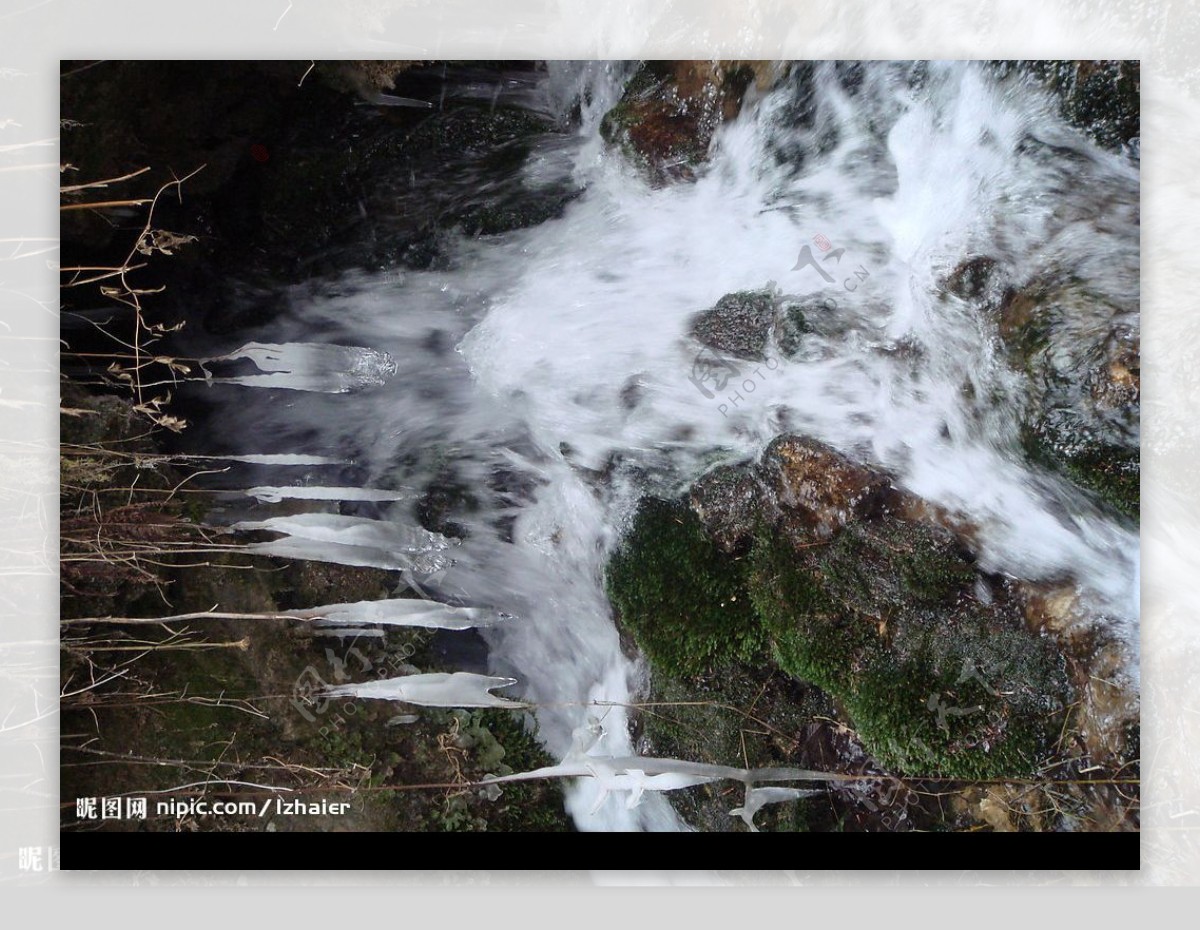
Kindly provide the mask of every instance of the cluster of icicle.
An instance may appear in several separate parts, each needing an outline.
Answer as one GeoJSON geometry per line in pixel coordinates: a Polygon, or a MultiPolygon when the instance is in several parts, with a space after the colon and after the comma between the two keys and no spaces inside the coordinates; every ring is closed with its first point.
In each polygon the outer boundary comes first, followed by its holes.
{"type": "MultiPolygon", "coordinates": [[[[724,779],[744,784],[744,803],[730,811],[757,833],[753,817],[766,805],[795,800],[817,792],[807,789],[758,784],[771,781],[794,782],[830,781],[842,776],[794,768],[748,769],[653,757],[593,755],[605,731],[593,716],[575,731],[572,747],[560,763],[531,771],[484,778],[484,785],[552,778],[594,778],[599,789],[594,814],[614,791],[627,794],[626,807],[637,808],[646,792],[668,792],[724,779]]],[[[277,538],[247,545],[260,554],[420,573],[432,573],[449,566],[454,540],[424,529],[329,513],[307,513],[234,523],[234,531],[273,533],[277,538]]],[[[388,354],[358,347],[294,343],[277,345],[250,343],[227,355],[204,360],[207,364],[248,359],[264,374],[215,378],[205,369],[208,382],[336,394],[384,383],[397,369],[388,354]]],[[[340,636],[382,636],[381,626],[405,626],[458,631],[489,626],[509,619],[499,611],[419,599],[389,599],[325,605],[282,613],[340,636]]],[[[530,705],[492,693],[517,683],[515,679],[462,672],[418,673],[328,688],[328,695],[386,700],[426,707],[528,709],[530,705]]],[[[266,504],[287,500],[393,502],[411,499],[411,491],[345,487],[261,485],[241,492],[266,504]]],[[[260,465],[337,464],[336,460],[316,456],[276,454],[212,457],[260,465]]]]}
{"type": "Polygon", "coordinates": [[[744,800],[742,805],[728,812],[740,817],[754,833],[758,831],[753,818],[764,806],[798,799],[819,793],[815,790],[773,786],[756,786],[757,782],[772,781],[813,782],[839,779],[845,776],[787,767],[752,769],[643,756],[622,757],[590,755],[590,751],[603,737],[603,730],[596,718],[576,729],[573,744],[563,761],[558,764],[522,773],[484,778],[484,783],[489,784],[549,778],[584,777],[595,779],[600,790],[592,813],[598,811],[613,791],[627,793],[626,806],[631,809],[640,804],[645,792],[666,792],[722,780],[738,781],[744,785],[744,800]]]}

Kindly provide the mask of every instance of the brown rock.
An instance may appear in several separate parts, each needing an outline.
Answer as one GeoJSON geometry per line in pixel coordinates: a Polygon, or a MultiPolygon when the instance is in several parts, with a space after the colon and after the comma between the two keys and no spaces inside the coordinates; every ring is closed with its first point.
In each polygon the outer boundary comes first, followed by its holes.
{"type": "Polygon", "coordinates": [[[778,505],[788,511],[788,520],[819,538],[828,538],[847,524],[868,517],[879,510],[892,497],[892,484],[887,476],[868,467],[856,464],[826,445],[808,438],[788,436],[775,440],[764,454],[762,467],[764,480],[773,488],[778,505]]]}
{"type": "Polygon", "coordinates": [[[605,117],[600,129],[607,141],[622,148],[647,171],[652,181],[660,184],[673,179],[693,179],[695,167],[705,160],[714,133],[721,124],[737,115],[746,91],[752,84],[762,90],[774,80],[774,69],[766,62],[712,61],[646,62],[630,81],[620,102],[605,117]]]}

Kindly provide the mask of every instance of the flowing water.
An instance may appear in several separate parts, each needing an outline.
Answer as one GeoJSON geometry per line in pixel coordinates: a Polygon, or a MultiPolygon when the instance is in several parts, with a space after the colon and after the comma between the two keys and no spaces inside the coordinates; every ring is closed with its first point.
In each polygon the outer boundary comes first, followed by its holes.
{"type": "MultiPolygon", "coordinates": [[[[564,185],[583,189],[560,217],[525,230],[453,241],[445,268],[348,274],[316,286],[296,287],[264,342],[364,347],[354,362],[329,370],[331,354],[304,350],[290,367],[270,345],[250,349],[271,358],[269,387],[297,372],[296,391],[213,387],[231,402],[222,415],[244,451],[325,455],[353,463],[332,480],[325,465],[311,470],[314,498],[340,483],[411,494],[357,495],[352,511],[310,519],[327,532],[291,539],[291,554],[402,568],[422,598],[488,608],[510,616],[486,628],[491,673],[517,680],[504,695],[532,702],[547,749],[561,758],[590,714],[605,731],[593,753],[633,755],[624,704],[635,701],[646,670],[623,652],[603,588],[603,569],[640,495],[678,493],[713,463],[751,459],[784,430],[810,435],[895,474],[898,484],[975,524],[982,567],[1028,579],[1070,579],[1091,615],[1127,638],[1130,687],[1136,687],[1137,531],[1090,505],[1068,483],[1026,463],[1018,436],[1023,383],[1006,362],[992,324],[969,301],[947,296],[939,285],[963,259],[980,255],[997,259],[1020,281],[1063,268],[1137,321],[1137,166],[1094,148],[1059,122],[1048,99],[1016,81],[1001,83],[978,66],[879,64],[847,74],[820,64],[811,83],[789,78],[746,102],[739,117],[718,130],[708,165],[695,182],[654,187],[598,137],[599,118],[619,96],[628,68],[558,64],[517,102],[563,115],[578,103],[577,129],[543,136],[517,170],[529,195],[564,185]],[[718,390],[688,333],[693,317],[730,292],[763,288],[824,302],[798,355],[745,364],[718,390]],[[450,489],[444,539],[419,527],[419,499],[432,486],[450,489]]],[[[569,790],[569,810],[584,829],[678,829],[683,826],[661,795],[648,795],[633,809],[584,778],[569,790]]],[[[261,465],[253,483],[278,499],[296,471],[261,465]]]]}

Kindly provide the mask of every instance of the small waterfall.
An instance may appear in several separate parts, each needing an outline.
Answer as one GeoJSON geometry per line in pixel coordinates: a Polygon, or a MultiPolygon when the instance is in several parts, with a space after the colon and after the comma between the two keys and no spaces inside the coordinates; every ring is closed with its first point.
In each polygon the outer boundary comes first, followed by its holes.
{"type": "MultiPolygon", "coordinates": [[[[870,63],[852,87],[826,64],[804,79],[785,78],[718,131],[706,170],[693,182],[653,187],[599,138],[598,125],[631,72],[610,64],[555,64],[528,104],[561,116],[579,106],[578,130],[544,136],[522,161],[520,183],[531,193],[559,184],[581,189],[559,217],[522,230],[450,242],[444,266],[395,274],[346,274],[331,287],[294,287],[267,343],[247,344],[212,363],[253,362],[261,373],[213,377],[212,391],[230,399],[221,417],[229,433],[272,437],[257,471],[251,494],[265,500],[345,499],[371,505],[370,516],[302,515],[241,524],[284,536],[255,545],[263,552],[401,569],[422,598],[506,616],[484,625],[494,676],[407,683],[497,706],[533,705],[547,750],[564,760],[590,716],[603,717],[591,757],[633,758],[626,708],[643,685],[644,669],[623,651],[603,587],[603,570],[640,495],[679,492],[715,462],[753,458],[781,431],[800,432],[890,471],[904,488],[976,525],[981,567],[1031,580],[1071,579],[1087,615],[1124,635],[1131,677],[1137,675],[1137,530],[1083,502],[1068,483],[1029,465],[1022,454],[1018,413],[1025,390],[969,301],[946,293],[944,283],[964,260],[982,256],[1017,283],[1065,273],[1094,296],[1100,319],[1080,318],[1074,325],[1095,327],[1138,314],[1137,170],[1070,133],[1036,89],[973,64],[870,63]],[[694,316],[731,292],[764,289],[820,308],[801,350],[789,356],[773,344],[764,364],[747,363],[718,391],[696,376],[699,345],[688,336],[694,316]],[[322,477],[306,489],[291,489],[266,454],[318,456],[355,464],[362,491],[322,477]],[[442,483],[466,489],[445,534],[420,526],[416,493],[442,483]],[[501,699],[489,689],[514,681],[501,699]]],[[[680,829],[684,826],[658,791],[632,806],[608,791],[630,782],[631,763],[608,779],[580,778],[570,790],[569,807],[581,829],[680,829]]],[[[748,788],[742,817],[799,791],[748,788]]],[[[402,680],[371,683],[380,696],[402,696],[402,680]]],[[[355,623],[382,622],[364,608],[347,612],[355,623]]]]}

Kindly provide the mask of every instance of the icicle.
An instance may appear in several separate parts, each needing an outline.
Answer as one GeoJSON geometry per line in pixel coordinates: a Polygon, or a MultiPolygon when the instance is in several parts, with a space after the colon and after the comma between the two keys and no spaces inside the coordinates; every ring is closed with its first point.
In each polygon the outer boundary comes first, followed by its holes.
{"type": "Polygon", "coordinates": [[[725,771],[742,771],[719,766],[706,766],[674,760],[632,757],[624,758],[587,757],[566,760],[556,765],[506,776],[490,776],[482,780],[487,783],[498,783],[546,778],[589,777],[596,779],[600,792],[593,813],[601,806],[612,791],[628,791],[627,808],[632,809],[640,804],[645,791],[663,792],[685,788],[718,780],[727,776],[725,771]],[[660,768],[660,771],[648,772],[646,768],[660,768]],[[641,761],[649,762],[650,766],[638,766],[641,761]]]}
{"type": "Polygon", "coordinates": [[[233,461],[252,464],[296,466],[301,465],[345,465],[351,463],[347,460],[315,455],[293,454],[279,454],[214,455],[186,455],[187,459],[196,459],[224,461],[233,461]]]}
{"type": "Polygon", "coordinates": [[[276,517],[261,521],[245,521],[232,525],[235,531],[263,530],[286,534],[286,538],[247,545],[248,551],[281,557],[309,559],[348,565],[407,571],[429,574],[445,568],[453,561],[442,552],[458,542],[445,536],[418,528],[354,517],[311,513],[292,516],[276,517]]]}
{"type": "Polygon", "coordinates": [[[244,548],[248,552],[277,557],[321,561],[350,566],[376,568],[394,571],[411,572],[418,576],[431,575],[448,567],[453,561],[450,557],[441,553],[429,553],[414,555],[371,547],[344,545],[324,541],[300,538],[287,538],[267,542],[247,544],[244,548]]]}
{"type": "Polygon", "coordinates": [[[226,355],[202,360],[207,363],[247,359],[266,374],[207,378],[210,382],[227,383],[326,393],[345,393],[356,389],[381,385],[396,373],[396,363],[388,353],[364,347],[311,343],[266,344],[251,342],[226,355]]]}
{"type": "Polygon", "coordinates": [[[343,685],[328,690],[329,695],[400,701],[425,706],[448,707],[489,707],[513,709],[523,709],[529,705],[490,694],[492,689],[507,687],[516,683],[515,679],[488,676],[462,672],[422,674],[343,685]]]}
{"type": "Polygon", "coordinates": [[[607,765],[592,763],[587,766],[590,775],[598,781],[599,794],[592,810],[594,815],[607,799],[608,794],[613,791],[625,791],[630,793],[625,806],[631,810],[640,804],[645,790],[662,792],[681,789],[718,780],[716,776],[704,776],[679,772],[671,772],[649,775],[642,769],[633,768],[618,770],[607,765]]]}
{"type": "Polygon", "coordinates": [[[285,499],[327,500],[338,501],[371,501],[380,502],[405,500],[414,497],[413,492],[360,488],[309,486],[259,486],[247,489],[243,494],[253,497],[264,503],[278,503],[285,499]]]}
{"type": "Polygon", "coordinates": [[[434,106],[431,102],[417,99],[398,96],[380,92],[374,94],[367,98],[367,103],[379,106],[407,107],[411,108],[430,109],[434,106]]]}
{"type": "Polygon", "coordinates": [[[489,626],[501,621],[506,615],[494,610],[470,607],[454,607],[434,601],[411,599],[387,599],[327,605],[288,612],[299,619],[313,619],[320,625],[351,624],[378,624],[421,627],[433,629],[460,630],[489,626]]]}
{"type": "Polygon", "coordinates": [[[849,779],[848,775],[793,768],[747,769],[674,759],[643,756],[609,757],[588,756],[565,760],[561,764],[525,773],[516,773],[498,779],[504,781],[514,781],[545,777],[581,775],[586,770],[586,766],[600,760],[622,771],[636,769],[652,774],[677,773],[752,783],[762,781],[824,781],[849,779]]]}
{"type": "Polygon", "coordinates": [[[746,784],[748,793],[746,803],[731,813],[741,814],[743,810],[750,810],[749,819],[763,805],[813,793],[784,788],[754,789],[752,783],[759,780],[828,781],[845,779],[849,776],[794,768],[747,769],[655,757],[605,757],[580,755],[575,747],[586,745],[588,734],[581,734],[582,726],[575,731],[576,741],[567,757],[558,764],[522,773],[484,778],[486,784],[550,778],[589,777],[596,780],[599,794],[591,813],[596,813],[612,791],[628,791],[627,810],[637,807],[646,791],[666,792],[720,780],[736,780],[746,784]]]}
{"type": "Polygon", "coordinates": [[[759,832],[753,821],[755,814],[764,806],[771,804],[780,803],[818,794],[816,790],[805,790],[782,787],[769,787],[755,788],[748,784],[746,788],[745,799],[742,806],[729,811],[730,816],[739,816],[748,826],[751,832],[759,832]]]}
{"type": "Polygon", "coordinates": [[[357,517],[318,513],[308,513],[289,516],[272,517],[261,521],[243,521],[231,527],[238,531],[264,530],[286,534],[294,537],[334,543],[343,545],[389,549],[413,553],[446,549],[457,542],[440,534],[419,528],[357,517]]]}

